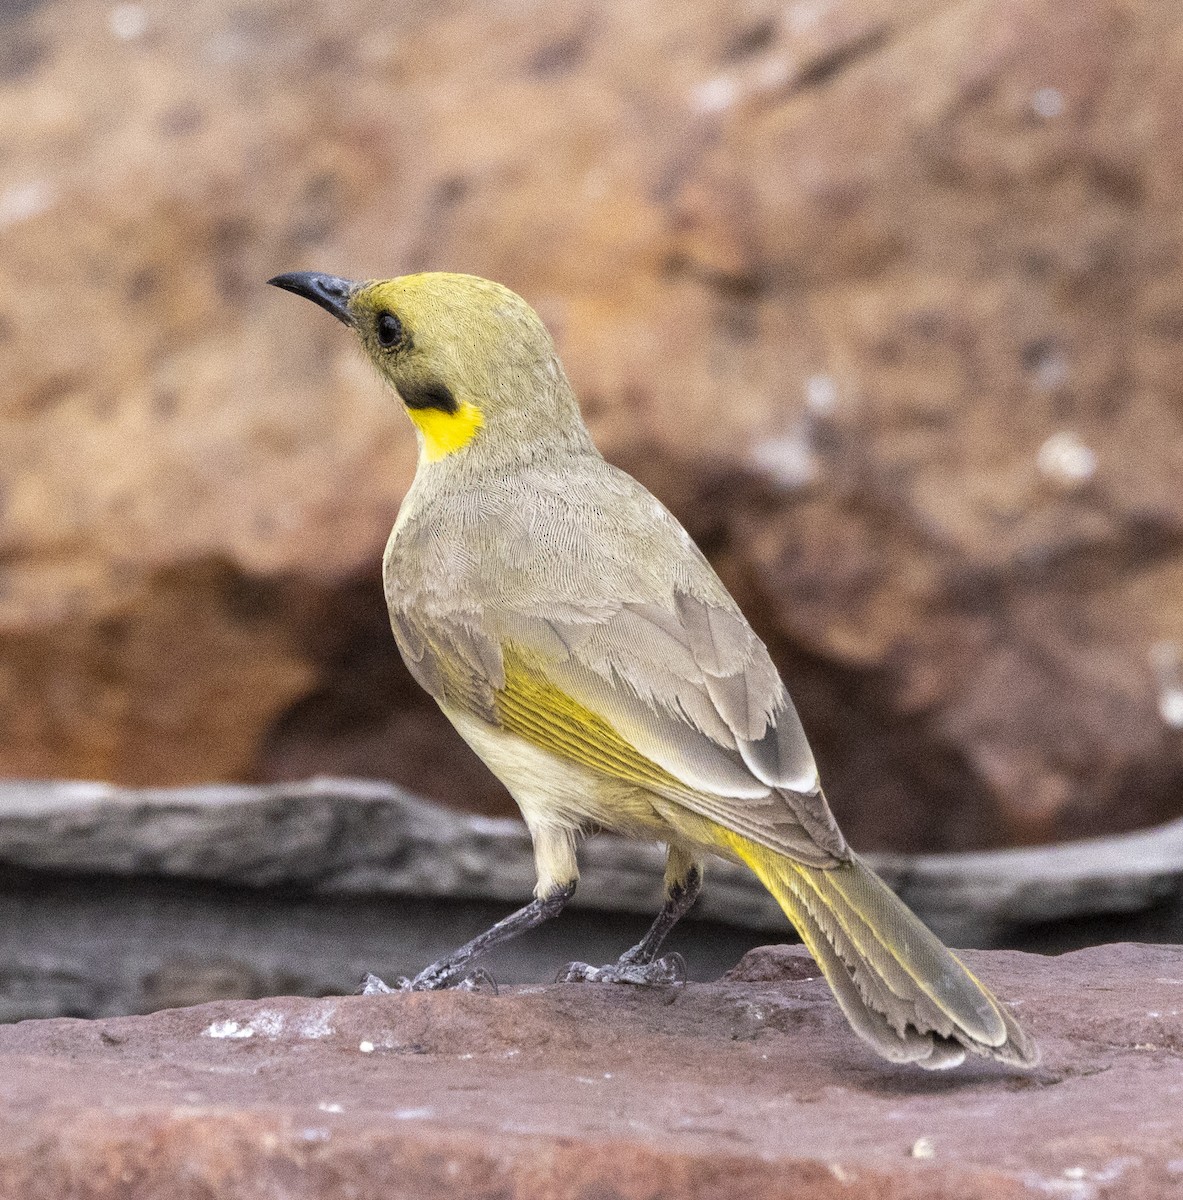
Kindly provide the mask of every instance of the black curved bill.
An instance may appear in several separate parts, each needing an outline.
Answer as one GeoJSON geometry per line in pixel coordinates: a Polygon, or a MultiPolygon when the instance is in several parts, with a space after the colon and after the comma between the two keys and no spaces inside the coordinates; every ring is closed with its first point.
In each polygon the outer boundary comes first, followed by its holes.
{"type": "Polygon", "coordinates": [[[315,272],[293,272],[275,276],[267,281],[271,285],[311,300],[351,327],[354,323],[347,306],[348,298],[360,284],[336,276],[315,272]]]}

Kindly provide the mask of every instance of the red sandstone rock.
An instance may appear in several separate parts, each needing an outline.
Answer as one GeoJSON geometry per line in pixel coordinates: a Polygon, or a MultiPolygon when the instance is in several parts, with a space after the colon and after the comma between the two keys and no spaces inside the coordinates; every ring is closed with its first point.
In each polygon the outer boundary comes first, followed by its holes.
{"type": "Polygon", "coordinates": [[[969,963],[1013,1003],[1041,1042],[1045,1063],[1028,1075],[980,1064],[939,1076],[882,1063],[853,1038],[800,948],[764,948],[719,984],[650,991],[587,985],[516,988],[495,996],[469,993],[223,1002],[136,1018],[38,1021],[0,1028],[0,1195],[24,1200],[282,1197],[526,1199],[784,1197],[889,1200],[1055,1196],[1081,1200],[1146,1200],[1177,1195],[1183,1182],[1183,951],[1124,944],[1048,959],[1014,953],[968,953],[969,963]]]}
{"type": "Polygon", "coordinates": [[[410,428],[335,325],[262,286],[274,271],[312,266],[357,275],[439,267],[488,273],[523,292],[551,322],[600,444],[668,499],[713,556],[784,666],[822,763],[829,795],[855,845],[927,851],[1131,828],[1181,813],[1183,740],[1164,719],[1183,646],[1183,450],[1181,10],[1169,0],[838,0],[825,4],[557,0],[544,6],[205,1],[129,8],[32,1],[0,10],[0,226],[0,496],[0,772],[158,783],[331,772],[387,775],[453,803],[506,803],[395,661],[378,587],[377,560],[413,463],[410,428]]]}

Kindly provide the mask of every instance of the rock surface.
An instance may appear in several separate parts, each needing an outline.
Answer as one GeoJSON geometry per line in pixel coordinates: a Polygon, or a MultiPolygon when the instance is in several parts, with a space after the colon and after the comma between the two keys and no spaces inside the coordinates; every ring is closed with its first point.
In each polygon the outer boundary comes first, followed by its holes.
{"type": "Polygon", "coordinates": [[[1171,0],[1036,0],[633,3],[319,5],[310,0],[144,6],[28,0],[0,6],[0,228],[0,406],[0,772],[161,783],[337,772],[388,776],[456,804],[504,812],[507,803],[395,662],[375,566],[413,460],[409,427],[332,322],[261,285],[276,270],[316,266],[358,276],[440,266],[494,275],[524,293],[552,324],[600,445],[667,499],[712,555],[790,678],[846,832],[859,847],[938,851],[1137,827],[1179,815],[1183,785],[1183,421],[1176,391],[1183,368],[1180,91],[1183,17],[1171,0]]]}
{"type": "Polygon", "coordinates": [[[1183,950],[1125,944],[1049,959],[1014,954],[971,954],[970,964],[1018,1007],[1043,1046],[1044,1064],[1027,1075],[978,1064],[939,1076],[880,1063],[851,1036],[811,962],[799,949],[764,947],[721,982],[645,992],[591,984],[515,989],[497,996],[457,993],[223,1003],[117,1020],[29,1022],[0,1028],[0,1193],[30,1200],[79,1196],[128,1200],[252,1197],[517,1198],[795,1197],[888,1200],[1057,1196],[1080,1200],[1146,1200],[1177,1195],[1183,1180],[1183,1091],[1178,1084],[1182,1048],[1183,950]]]}

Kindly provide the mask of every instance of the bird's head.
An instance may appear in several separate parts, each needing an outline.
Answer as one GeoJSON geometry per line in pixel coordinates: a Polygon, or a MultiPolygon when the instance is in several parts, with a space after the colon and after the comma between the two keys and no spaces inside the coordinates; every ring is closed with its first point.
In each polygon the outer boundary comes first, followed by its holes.
{"type": "Polygon", "coordinates": [[[577,405],[557,357],[553,341],[537,314],[517,295],[501,285],[475,276],[437,272],[421,273],[388,280],[356,282],[317,272],[294,272],[269,279],[270,284],[310,299],[350,327],[380,374],[398,392],[419,434],[422,462],[436,462],[480,445],[483,460],[501,459],[514,452],[534,455],[556,445],[590,445],[577,405]]]}

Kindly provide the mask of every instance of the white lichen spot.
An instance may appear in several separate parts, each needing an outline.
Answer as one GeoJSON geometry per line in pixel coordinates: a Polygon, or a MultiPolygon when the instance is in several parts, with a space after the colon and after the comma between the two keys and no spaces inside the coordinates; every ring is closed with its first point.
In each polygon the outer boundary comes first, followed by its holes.
{"type": "Polygon", "coordinates": [[[819,425],[832,415],[838,403],[838,388],[833,378],[825,374],[816,374],[806,379],[804,387],[805,409],[795,426],[782,435],[770,437],[754,445],[750,453],[753,468],[776,486],[786,491],[802,490],[815,483],[821,472],[821,462],[816,450],[815,437],[819,425]]]}
{"type": "Polygon", "coordinates": [[[331,1022],[336,1010],[336,1005],[328,1004],[321,1009],[310,1014],[298,1025],[297,1030],[299,1036],[309,1039],[318,1039],[334,1034],[334,1028],[331,1022]]]}
{"type": "Polygon", "coordinates": [[[335,1114],[343,1113],[344,1109],[340,1103],[323,1101],[318,1104],[318,1110],[326,1113],[335,1114]]]}
{"type": "Polygon", "coordinates": [[[1057,87],[1046,86],[1038,89],[1033,95],[1031,101],[1031,106],[1036,115],[1045,119],[1055,118],[1063,114],[1066,104],[1063,94],[1057,87]]]}
{"type": "Polygon", "coordinates": [[[148,23],[148,15],[144,6],[132,3],[121,3],[112,8],[108,17],[108,26],[113,36],[119,40],[130,41],[140,38],[146,31],[148,23]]]}
{"type": "Polygon", "coordinates": [[[772,91],[782,88],[790,81],[793,71],[793,64],[789,59],[783,56],[778,56],[767,59],[761,63],[755,74],[754,83],[758,89],[772,91]]]}
{"type": "Polygon", "coordinates": [[[1121,1177],[1129,1166],[1139,1163],[1140,1159],[1130,1156],[1124,1156],[1110,1160],[1100,1167],[1091,1169],[1079,1168],[1071,1168],[1074,1172],[1079,1171],[1081,1175],[1075,1177],[1085,1178],[1100,1183],[1109,1183],[1121,1177]]]}
{"type": "Polygon", "coordinates": [[[1033,1173],[1026,1173],[1023,1178],[1028,1190],[1052,1197],[1059,1197],[1063,1200],[1095,1200],[1096,1190],[1092,1184],[1081,1180],[1069,1180],[1062,1177],[1049,1178],[1033,1173]]]}
{"type": "Polygon", "coordinates": [[[1157,707],[1162,720],[1170,729],[1183,730],[1183,650],[1176,641],[1165,640],[1155,643],[1150,650],[1150,658],[1156,681],[1157,691],[1157,707]]]}
{"type": "Polygon", "coordinates": [[[354,44],[356,57],[362,61],[380,66],[389,63],[396,53],[397,48],[393,40],[386,34],[376,31],[372,31],[358,36],[354,44]]]}
{"type": "Polygon", "coordinates": [[[739,90],[737,83],[731,76],[721,75],[704,82],[693,89],[691,100],[692,106],[698,113],[711,114],[723,112],[732,107],[738,98],[739,90]]]}
{"type": "Polygon", "coordinates": [[[435,1109],[428,1107],[421,1107],[419,1108],[410,1108],[397,1110],[393,1112],[394,1118],[400,1120],[416,1120],[429,1119],[435,1115],[435,1109]]]}
{"type": "Polygon", "coordinates": [[[808,378],[805,385],[806,404],[809,412],[816,416],[823,417],[832,414],[837,405],[838,397],[837,385],[833,378],[823,373],[808,378]]]}
{"type": "Polygon", "coordinates": [[[217,34],[206,43],[205,52],[208,59],[217,66],[225,66],[246,59],[250,52],[250,46],[246,38],[239,31],[227,30],[217,34]]]}
{"type": "Polygon", "coordinates": [[[250,1029],[272,1040],[278,1038],[283,1031],[285,1020],[283,1014],[272,1010],[262,1010],[253,1016],[248,1025],[250,1029]]]}
{"type": "Polygon", "coordinates": [[[1070,489],[1080,487],[1091,480],[1097,470],[1097,460],[1095,452],[1078,439],[1074,433],[1063,431],[1051,435],[1041,446],[1037,455],[1037,466],[1039,471],[1048,481],[1070,489]]]}
{"type": "Polygon", "coordinates": [[[302,1140],[309,1142],[322,1142],[330,1140],[331,1136],[331,1131],[324,1128],[306,1128],[301,1131],[302,1140]]]}
{"type": "Polygon", "coordinates": [[[15,225],[40,215],[50,209],[55,201],[54,192],[50,185],[42,180],[33,180],[25,183],[11,185],[0,193],[0,228],[15,225]]]}
{"type": "Polygon", "coordinates": [[[593,169],[585,173],[583,181],[583,192],[586,199],[595,201],[602,198],[609,192],[609,179],[603,170],[593,169]]]}
{"type": "Polygon", "coordinates": [[[786,436],[766,439],[753,446],[750,455],[753,468],[778,487],[786,491],[796,491],[807,487],[816,481],[820,472],[819,464],[804,427],[786,436]]]}
{"type": "Polygon", "coordinates": [[[816,26],[821,18],[832,5],[828,0],[805,0],[792,6],[788,14],[788,22],[790,31],[796,34],[802,34],[816,26]]]}
{"type": "Polygon", "coordinates": [[[1048,350],[1038,356],[1032,368],[1034,384],[1039,389],[1046,392],[1053,392],[1063,387],[1068,381],[1069,373],[1068,362],[1062,353],[1057,350],[1048,350]]]}
{"type": "Polygon", "coordinates": [[[910,1149],[910,1156],[917,1159],[930,1160],[935,1158],[936,1153],[935,1140],[929,1136],[922,1136],[913,1143],[910,1149]]]}
{"type": "Polygon", "coordinates": [[[366,1054],[373,1053],[375,1049],[375,1046],[373,1042],[368,1040],[364,1040],[359,1043],[359,1052],[366,1054]]]}
{"type": "Polygon", "coordinates": [[[1172,689],[1160,696],[1159,710],[1164,723],[1174,729],[1183,729],[1183,689],[1172,689]]]}
{"type": "Polygon", "coordinates": [[[226,1020],[212,1022],[201,1034],[214,1039],[242,1039],[252,1037],[255,1031],[249,1024],[245,1026],[234,1020],[226,1020]]]}

